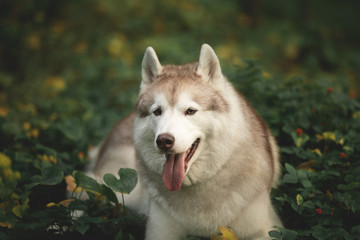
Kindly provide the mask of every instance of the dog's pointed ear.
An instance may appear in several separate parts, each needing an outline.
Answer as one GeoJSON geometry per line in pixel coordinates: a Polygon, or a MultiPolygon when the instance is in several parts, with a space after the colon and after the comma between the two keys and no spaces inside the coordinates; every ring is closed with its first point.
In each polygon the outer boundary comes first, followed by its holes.
{"type": "Polygon", "coordinates": [[[213,49],[207,44],[203,44],[201,48],[199,62],[198,66],[197,73],[202,76],[203,80],[207,81],[209,83],[216,83],[217,81],[222,79],[222,76],[220,64],[217,56],[213,49]]]}
{"type": "Polygon", "coordinates": [[[142,78],[141,89],[143,89],[147,85],[153,82],[160,73],[162,69],[162,67],[154,50],[152,47],[147,47],[149,48],[146,48],[144,56],[142,62],[142,78]]]}

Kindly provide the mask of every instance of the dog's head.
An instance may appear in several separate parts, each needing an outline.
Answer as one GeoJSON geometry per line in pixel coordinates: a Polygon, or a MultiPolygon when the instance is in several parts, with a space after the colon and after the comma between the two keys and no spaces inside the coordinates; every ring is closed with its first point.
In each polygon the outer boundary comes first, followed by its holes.
{"type": "Polygon", "coordinates": [[[179,66],[171,65],[161,65],[153,48],[147,47],[142,64],[142,79],[138,101],[136,107],[136,116],[134,134],[135,145],[138,153],[149,169],[162,175],[166,188],[173,191],[179,190],[182,184],[189,185],[204,176],[201,169],[204,164],[208,167],[213,167],[214,173],[219,163],[214,161],[205,163],[207,157],[211,157],[207,152],[217,151],[221,153],[220,149],[213,140],[214,136],[222,138],[218,140],[221,142],[227,137],[224,122],[230,107],[226,99],[225,89],[228,84],[221,72],[219,61],[213,49],[205,43],[201,49],[199,62],[179,66]]]}

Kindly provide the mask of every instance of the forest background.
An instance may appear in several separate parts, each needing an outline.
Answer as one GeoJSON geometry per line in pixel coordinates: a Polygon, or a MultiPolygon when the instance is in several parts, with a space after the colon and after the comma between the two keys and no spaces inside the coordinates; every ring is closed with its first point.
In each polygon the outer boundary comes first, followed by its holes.
{"type": "Polygon", "coordinates": [[[112,185],[98,185],[75,170],[82,170],[88,161],[88,151],[105,137],[115,123],[132,111],[136,102],[140,78],[141,60],[146,46],[154,47],[162,63],[181,64],[198,60],[201,45],[208,42],[219,56],[224,73],[247,98],[268,123],[281,148],[283,175],[279,189],[272,191],[272,199],[286,227],[270,233],[272,239],[360,239],[360,102],[360,43],[360,2],[355,0],[296,0],[292,1],[246,0],[213,1],[197,0],[177,1],[173,0],[125,1],[105,0],[21,1],[1,0],[0,6],[0,239],[72,239],[89,239],[99,237],[106,239],[142,239],[145,217],[127,210],[114,198],[112,185]],[[70,175],[91,197],[86,201],[67,199],[66,189],[74,188],[70,175]],[[86,213],[78,219],[71,218],[76,209],[86,213]]]}

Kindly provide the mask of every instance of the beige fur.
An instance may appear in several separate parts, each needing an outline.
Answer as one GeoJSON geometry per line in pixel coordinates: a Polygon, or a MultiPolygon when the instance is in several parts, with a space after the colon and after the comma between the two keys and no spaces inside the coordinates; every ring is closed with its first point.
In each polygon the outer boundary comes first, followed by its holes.
{"type": "Polygon", "coordinates": [[[142,65],[142,81],[135,113],[126,118],[115,127],[99,149],[95,157],[94,167],[88,171],[101,179],[106,172],[117,172],[120,167],[131,167],[138,170],[141,182],[125,201],[132,207],[149,215],[145,239],[179,239],[188,235],[207,236],[217,232],[218,226],[223,225],[231,227],[241,239],[267,239],[267,232],[276,225],[281,227],[281,223],[271,205],[269,194],[271,187],[276,187],[280,171],[279,156],[276,142],[265,123],[240,94],[236,92],[230,83],[222,74],[218,58],[212,48],[204,43],[201,50],[199,62],[180,66],[168,65],[162,66],[152,48],[147,48],[142,65]],[[187,166],[180,190],[176,191],[169,191],[165,188],[162,176],[165,160],[165,152],[157,147],[156,138],[165,133],[175,137],[174,145],[166,154],[180,154],[186,152],[192,145],[196,139],[200,139],[199,145],[187,166]],[[189,108],[197,110],[195,114],[187,116],[186,112],[189,108]],[[155,115],[154,110],[161,108],[161,115],[155,115]],[[133,123],[134,125],[134,140],[131,136],[133,123]]]}

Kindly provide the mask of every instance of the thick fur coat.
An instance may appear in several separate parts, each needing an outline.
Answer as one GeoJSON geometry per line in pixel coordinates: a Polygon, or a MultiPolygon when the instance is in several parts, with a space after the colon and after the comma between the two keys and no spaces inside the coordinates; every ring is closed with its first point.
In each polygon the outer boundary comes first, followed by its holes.
{"type": "Polygon", "coordinates": [[[116,173],[120,167],[131,167],[139,171],[140,183],[126,200],[130,206],[148,215],[146,235],[147,240],[159,239],[176,240],[188,235],[207,236],[217,232],[219,225],[231,227],[240,239],[266,239],[273,226],[281,226],[281,222],[274,211],[269,196],[271,187],[276,187],[280,171],[279,156],[276,142],[266,124],[223,75],[217,56],[209,45],[204,44],[201,49],[199,62],[179,66],[171,65],[161,65],[154,50],[150,47],[146,49],[142,64],[142,79],[139,96],[135,112],[117,124],[102,145],[93,153],[94,163],[88,172],[101,179],[104,174],[109,172],[116,173]]]}

